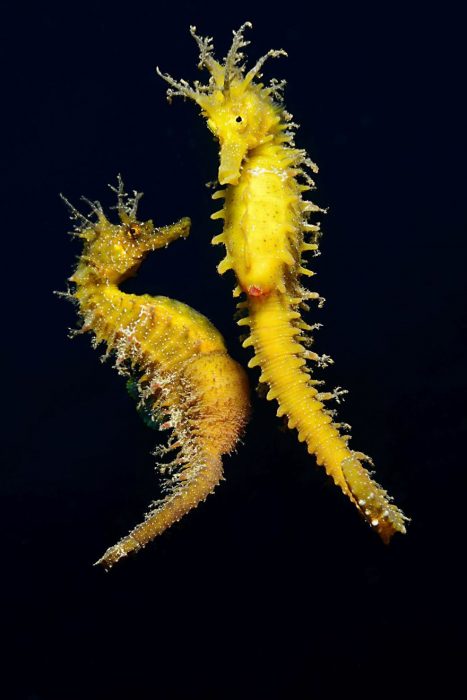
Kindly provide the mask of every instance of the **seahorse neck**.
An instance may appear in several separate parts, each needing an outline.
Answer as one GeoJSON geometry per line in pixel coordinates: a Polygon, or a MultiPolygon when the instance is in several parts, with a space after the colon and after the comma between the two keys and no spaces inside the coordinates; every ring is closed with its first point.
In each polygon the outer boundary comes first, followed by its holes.
{"type": "Polygon", "coordinates": [[[88,274],[81,277],[75,274],[74,279],[76,286],[75,296],[79,303],[82,313],[89,309],[99,309],[100,314],[104,316],[113,310],[116,305],[121,305],[124,301],[126,297],[130,296],[120,290],[117,284],[107,279],[102,279],[89,271],[88,274]]]}
{"type": "Polygon", "coordinates": [[[252,167],[261,167],[261,162],[277,162],[279,169],[285,169],[288,164],[283,162],[288,146],[284,143],[283,136],[279,133],[275,134],[272,140],[258,146],[250,151],[249,151],[246,165],[252,167]]]}

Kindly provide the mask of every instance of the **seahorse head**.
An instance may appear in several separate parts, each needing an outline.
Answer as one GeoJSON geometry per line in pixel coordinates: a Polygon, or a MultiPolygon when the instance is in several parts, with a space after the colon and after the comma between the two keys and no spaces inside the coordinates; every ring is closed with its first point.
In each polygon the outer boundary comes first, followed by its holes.
{"type": "Polygon", "coordinates": [[[270,140],[280,128],[281,118],[281,108],[274,102],[273,97],[283,85],[273,80],[268,88],[254,81],[267,58],[287,54],[282,50],[272,50],[260,59],[252,69],[246,71],[243,65],[239,65],[244,57],[241,49],[249,44],[243,37],[244,30],[252,25],[247,21],[238,31],[234,32],[232,45],[223,63],[214,60],[212,41],[210,37],[202,38],[197,35],[195,26],[190,28],[191,33],[197,42],[200,52],[199,68],[206,68],[211,75],[207,85],[202,85],[196,80],[192,88],[185,80],[178,82],[169,76],[158,71],[159,75],[171,85],[167,92],[169,99],[177,94],[192,99],[200,106],[209,128],[220,142],[220,161],[218,177],[220,184],[237,184],[243,163],[249,151],[270,140]]]}
{"type": "Polygon", "coordinates": [[[134,192],[131,197],[124,192],[122,180],[118,177],[118,188],[110,187],[118,194],[118,203],[116,207],[119,219],[118,223],[112,223],[106,216],[100,203],[84,199],[91,208],[91,215],[87,218],[66,201],[72,212],[72,217],[77,223],[74,233],[84,240],[84,249],[77,268],[70,280],[78,284],[87,282],[90,278],[107,283],[118,283],[134,274],[149,251],[165,246],[169,237],[187,236],[189,232],[190,221],[187,217],[170,227],[156,228],[151,220],[143,222],[137,219],[137,205],[143,193],[134,192]]]}

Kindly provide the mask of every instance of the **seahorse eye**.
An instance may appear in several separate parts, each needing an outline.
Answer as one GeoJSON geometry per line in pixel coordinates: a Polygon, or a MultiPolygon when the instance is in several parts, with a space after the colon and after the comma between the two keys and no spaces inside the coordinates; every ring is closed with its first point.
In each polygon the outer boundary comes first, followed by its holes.
{"type": "Polygon", "coordinates": [[[141,232],[140,227],[133,225],[132,225],[128,227],[128,232],[131,236],[132,238],[136,238],[141,232]]]}
{"type": "Polygon", "coordinates": [[[241,123],[243,121],[241,116],[239,115],[238,115],[235,120],[237,123],[241,123]]]}

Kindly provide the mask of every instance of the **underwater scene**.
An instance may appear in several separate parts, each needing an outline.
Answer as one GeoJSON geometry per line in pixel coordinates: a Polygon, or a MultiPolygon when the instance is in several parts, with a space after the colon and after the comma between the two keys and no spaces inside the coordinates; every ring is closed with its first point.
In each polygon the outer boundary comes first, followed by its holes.
{"type": "Polygon", "coordinates": [[[462,533],[464,471],[461,447],[467,431],[463,398],[467,333],[465,255],[464,97],[459,87],[463,60],[460,21],[455,12],[419,13],[415,7],[299,3],[279,11],[254,2],[247,7],[182,2],[172,6],[104,2],[84,3],[8,10],[7,54],[14,59],[4,87],[9,103],[5,164],[7,285],[5,363],[7,405],[1,491],[7,532],[3,582],[6,655],[2,697],[25,700],[143,700],[320,699],[352,694],[411,697],[428,692],[451,698],[464,659],[462,533]]]}

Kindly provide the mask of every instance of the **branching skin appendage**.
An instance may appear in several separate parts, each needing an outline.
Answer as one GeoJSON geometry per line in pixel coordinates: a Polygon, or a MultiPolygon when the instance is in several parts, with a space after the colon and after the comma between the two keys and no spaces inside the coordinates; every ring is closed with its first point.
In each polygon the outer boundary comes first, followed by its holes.
{"type": "Polygon", "coordinates": [[[161,428],[172,428],[172,433],[167,447],[160,449],[160,453],[176,452],[173,461],[158,466],[171,475],[165,499],[153,504],[145,519],[117,544],[109,549],[97,563],[108,569],[126,555],[144,546],[208,496],[222,478],[222,455],[233,450],[249,416],[249,392],[246,373],[227,353],[222,336],[207,318],[185,304],[160,296],[126,294],[119,290],[118,284],[135,273],[148,252],[166,246],[175,239],[188,236],[190,223],[186,218],[171,226],[156,228],[151,221],[139,222],[135,216],[139,194],[128,198],[119,179],[118,196],[119,224],[112,224],[105,215],[99,203],[91,203],[93,220],[86,218],[70,205],[72,216],[78,222],[74,233],[84,240],[84,249],[71,280],[75,288],[69,295],[78,305],[83,324],[78,333],[89,331],[94,334],[94,345],[106,344],[105,358],[111,354],[116,358],[115,365],[119,372],[136,378],[136,387],[145,410],[150,409],[155,420],[163,420],[161,428]]]}
{"type": "Polygon", "coordinates": [[[349,437],[341,434],[342,425],[333,421],[333,412],[325,409],[324,401],[338,397],[341,391],[323,392],[317,388],[320,382],[313,378],[310,362],[323,366],[330,359],[310,351],[312,327],[303,322],[300,311],[311,298],[323,302],[318,293],[306,290],[299,281],[301,276],[313,276],[302,260],[303,253],[318,250],[319,224],[309,222],[309,215],[323,210],[303,196],[315,186],[310,173],[317,173],[317,166],[294,143],[294,125],[282,102],[281,92],[284,84],[273,80],[268,87],[259,82],[261,70],[266,58],[284,55],[284,51],[270,51],[248,71],[243,63],[244,30],[251,25],[247,23],[234,33],[232,46],[222,64],[213,57],[212,39],[198,38],[195,28],[190,28],[200,50],[199,67],[207,69],[211,76],[205,86],[196,81],[193,86],[158,72],[170,85],[168,97],[179,95],[195,101],[220,145],[219,185],[226,186],[214,193],[213,199],[223,200],[223,207],[210,218],[224,220],[224,230],[212,242],[225,244],[227,255],[217,268],[221,274],[230,269],[234,270],[238,283],[233,296],[245,295],[247,299],[238,304],[242,315],[239,325],[249,328],[250,333],[243,346],[252,346],[255,354],[248,367],[260,366],[260,381],[270,386],[267,398],[279,401],[278,416],[287,416],[289,428],[297,428],[299,441],[306,442],[308,449],[386,543],[395,532],[405,533],[405,517],[362,465],[365,456],[348,448],[349,437]]]}

